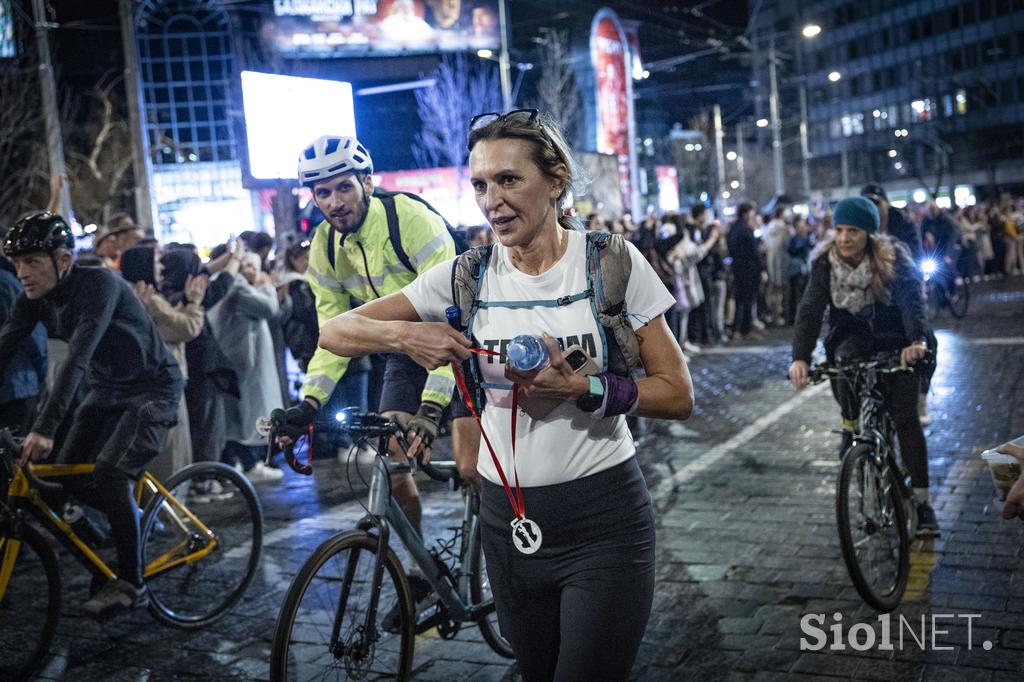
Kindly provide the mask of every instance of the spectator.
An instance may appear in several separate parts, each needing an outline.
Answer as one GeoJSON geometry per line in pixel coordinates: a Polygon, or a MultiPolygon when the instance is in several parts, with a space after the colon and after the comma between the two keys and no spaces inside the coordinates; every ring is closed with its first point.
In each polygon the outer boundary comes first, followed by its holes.
{"type": "Polygon", "coordinates": [[[309,261],[309,241],[292,245],[286,252],[283,269],[278,275],[276,282],[277,286],[286,288],[291,304],[287,315],[281,318],[286,344],[304,373],[317,347],[319,331],[314,297],[307,280],[307,272],[309,261]]]}
{"type": "Polygon", "coordinates": [[[753,313],[762,271],[761,258],[758,247],[758,241],[754,234],[755,215],[754,205],[744,201],[738,208],[736,221],[730,227],[727,237],[727,243],[732,262],[732,268],[736,309],[733,330],[733,340],[749,337],[753,327],[753,313]]]}
{"type": "Polygon", "coordinates": [[[467,245],[471,248],[488,245],[492,243],[492,234],[489,226],[483,225],[476,225],[465,228],[464,235],[467,245]]]}
{"type": "MultiPolygon", "coordinates": [[[[185,343],[197,337],[202,330],[204,315],[201,303],[207,287],[206,276],[188,277],[185,287],[185,300],[173,305],[160,293],[163,266],[154,249],[145,247],[135,247],[124,252],[121,259],[121,275],[132,284],[133,291],[144,305],[155,323],[161,337],[178,363],[184,378],[188,376],[185,349],[185,343]]],[[[149,471],[160,480],[165,481],[173,474],[193,461],[186,400],[184,394],[180,398],[177,413],[177,424],[170,429],[168,437],[160,453],[150,464],[149,471]]]]}
{"type": "Polygon", "coordinates": [[[269,415],[271,410],[280,407],[282,393],[268,321],[274,319],[279,310],[277,293],[268,275],[260,270],[260,256],[249,252],[242,255],[242,266],[231,291],[210,312],[210,321],[216,337],[230,360],[239,379],[240,397],[227,396],[225,402],[225,460],[231,463],[237,461],[247,476],[254,482],[278,480],[284,475],[280,470],[264,466],[260,458],[265,443],[255,430],[257,417],[269,415]]]}
{"type": "Polygon", "coordinates": [[[765,249],[765,261],[768,277],[766,300],[771,323],[778,326],[784,325],[785,295],[788,284],[787,272],[789,259],[787,251],[789,236],[789,227],[786,221],[786,207],[777,204],[773,212],[773,217],[764,230],[762,238],[765,249]]]}
{"type": "Polygon", "coordinates": [[[134,247],[145,235],[143,230],[135,224],[131,217],[124,213],[120,213],[115,215],[103,226],[98,229],[93,238],[92,250],[104,260],[104,264],[114,270],[120,270],[120,256],[127,250],[134,247]]]}
{"type": "Polygon", "coordinates": [[[810,229],[806,218],[797,215],[794,220],[793,233],[787,247],[788,260],[786,274],[788,282],[786,318],[786,324],[790,326],[794,325],[796,311],[805,288],[810,271],[810,256],[811,250],[810,229]]]}
{"type": "Polygon", "coordinates": [[[888,234],[902,242],[909,248],[914,262],[918,262],[923,255],[921,234],[916,224],[909,220],[902,211],[894,207],[889,203],[885,189],[881,185],[874,183],[862,188],[861,195],[871,200],[879,211],[880,219],[879,233],[888,234]]]}
{"type": "Polygon", "coordinates": [[[606,230],[605,219],[598,213],[592,213],[587,216],[585,227],[587,231],[602,231],[606,230]]]}
{"type": "MultiPolygon", "coordinates": [[[[40,323],[20,346],[4,372],[0,376],[0,428],[6,428],[19,435],[26,435],[32,419],[36,400],[45,387],[47,371],[47,332],[40,323]]],[[[22,291],[22,286],[16,276],[14,266],[4,256],[0,254],[0,328],[13,311],[15,301],[22,291]]]]}

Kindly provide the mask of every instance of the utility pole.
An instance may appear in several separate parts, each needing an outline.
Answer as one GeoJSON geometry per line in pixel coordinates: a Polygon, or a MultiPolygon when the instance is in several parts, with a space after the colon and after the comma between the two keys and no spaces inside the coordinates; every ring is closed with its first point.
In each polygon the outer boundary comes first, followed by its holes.
{"type": "Polygon", "coordinates": [[[742,123],[737,123],[736,128],[736,133],[737,157],[736,162],[740,185],[741,196],[746,197],[747,188],[747,184],[745,172],[745,143],[742,123]]]}
{"type": "Polygon", "coordinates": [[[504,113],[510,111],[512,107],[512,94],[510,72],[509,39],[507,0],[499,0],[499,21],[500,39],[499,66],[503,108],[504,113]]]}
{"type": "Polygon", "coordinates": [[[722,125],[721,109],[719,104],[715,104],[713,108],[713,115],[715,142],[716,184],[715,191],[715,206],[721,208],[721,194],[725,187],[725,173],[723,139],[724,135],[722,125]]]}
{"type": "Polygon", "coordinates": [[[797,69],[800,80],[799,87],[800,120],[799,129],[801,157],[802,188],[803,198],[809,202],[811,190],[809,162],[811,157],[809,148],[808,129],[807,77],[803,67],[803,45],[798,37],[796,53],[797,69]]]}
{"type": "Polygon", "coordinates": [[[151,180],[152,174],[148,140],[145,129],[145,107],[139,77],[139,63],[134,21],[133,0],[119,0],[119,14],[125,63],[124,76],[129,119],[134,187],[135,210],[137,224],[149,234],[155,235],[154,207],[151,195],[151,180]]]}
{"type": "MultiPolygon", "coordinates": [[[[49,168],[51,177],[66,175],[62,136],[53,70],[48,40],[48,29],[57,28],[57,24],[47,22],[43,0],[33,0],[34,31],[36,39],[39,64],[38,69],[43,111],[45,119],[49,168]]],[[[70,222],[72,208],[68,183],[63,181],[60,192],[60,214],[70,222]]]]}
{"type": "Polygon", "coordinates": [[[770,40],[768,64],[770,92],[769,96],[770,122],[772,138],[773,177],[775,197],[782,196],[785,192],[784,174],[781,141],[781,125],[779,117],[779,101],[776,63],[775,42],[774,37],[770,40]]]}

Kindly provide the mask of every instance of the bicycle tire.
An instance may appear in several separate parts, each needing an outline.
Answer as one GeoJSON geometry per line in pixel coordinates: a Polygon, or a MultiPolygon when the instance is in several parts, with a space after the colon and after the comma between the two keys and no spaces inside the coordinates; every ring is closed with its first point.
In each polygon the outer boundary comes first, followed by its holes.
{"type": "Polygon", "coordinates": [[[966,314],[968,310],[970,298],[970,289],[966,278],[960,278],[960,282],[954,284],[949,296],[947,298],[948,305],[951,313],[956,319],[962,319],[966,314]]]}
{"type": "MultiPolygon", "coordinates": [[[[210,554],[146,578],[150,599],[149,610],[159,622],[185,629],[195,629],[211,624],[225,615],[242,597],[255,575],[261,555],[263,535],[263,517],[260,503],[252,484],[239,472],[223,463],[201,462],[186,467],[168,479],[163,486],[215,535],[218,543],[210,554]],[[187,502],[189,491],[198,490],[201,484],[215,480],[221,488],[220,499],[210,505],[187,502]]],[[[175,507],[165,504],[165,497],[161,492],[147,503],[143,519],[140,543],[145,571],[156,557],[166,556],[184,543],[188,544],[188,551],[195,552],[204,540],[198,528],[175,507]]]]}
{"type": "MultiPolygon", "coordinates": [[[[491,597],[488,585],[488,580],[480,536],[481,532],[479,524],[477,524],[472,546],[476,554],[475,563],[477,570],[470,580],[471,602],[475,605],[491,597]]],[[[496,612],[492,613],[478,621],[479,628],[484,639],[494,652],[505,658],[513,659],[515,655],[510,643],[501,635],[496,612]]]]}
{"type": "Polygon", "coordinates": [[[836,497],[836,511],[842,555],[852,582],[864,601],[881,612],[890,612],[899,605],[908,582],[910,544],[905,511],[895,468],[891,461],[881,469],[869,445],[857,444],[847,450],[842,461],[836,497]],[[895,546],[882,548],[878,555],[883,559],[895,558],[892,574],[876,581],[867,573],[865,563],[860,560],[858,549],[865,541],[854,538],[854,531],[862,531],[870,542],[887,527],[895,533],[895,546]],[[861,498],[871,495],[876,499],[866,500],[868,504],[881,502],[882,508],[879,514],[881,521],[870,517],[860,520],[851,518],[851,494],[859,489],[861,498]],[[879,489],[878,483],[883,483],[880,500],[872,493],[879,489]],[[861,475],[867,476],[866,483],[860,480],[861,475]],[[879,474],[885,477],[884,481],[878,481],[879,474]]]}
{"type": "Polygon", "coordinates": [[[305,562],[290,585],[277,619],[270,661],[270,678],[275,681],[317,679],[396,679],[406,681],[411,678],[415,640],[415,622],[412,596],[404,570],[394,551],[388,546],[384,559],[384,576],[377,595],[377,616],[366,661],[340,648],[350,644],[361,633],[365,606],[369,605],[370,581],[380,539],[364,531],[353,530],[334,535],[319,545],[305,562]],[[389,608],[398,608],[399,622],[396,632],[385,631],[381,623],[389,608]],[[345,628],[345,623],[337,624],[341,606],[352,628],[339,633],[338,642],[332,644],[334,628],[345,628]],[[393,663],[394,670],[382,671],[366,669],[378,662],[378,654],[383,664],[393,663]],[[342,593],[346,586],[351,590],[343,604],[342,593]],[[310,668],[324,666],[323,672],[311,673],[310,668]],[[355,573],[362,568],[370,569],[370,574],[355,573]],[[346,577],[346,570],[354,572],[351,580],[346,577]],[[353,602],[357,616],[351,618],[353,602]]]}
{"type": "MultiPolygon", "coordinates": [[[[60,574],[56,556],[39,531],[23,523],[18,556],[4,597],[0,604],[0,680],[26,680],[35,673],[47,654],[54,638],[62,604],[62,590],[60,574]],[[35,645],[26,645],[31,642],[29,630],[37,630],[30,621],[33,614],[42,616],[43,623],[39,631],[39,638],[35,645]],[[44,575],[47,585],[45,590],[31,589],[24,584],[28,575],[37,578],[44,575]],[[26,560],[26,548],[33,553],[38,561],[26,560]],[[18,617],[4,617],[4,612],[9,610],[18,617]],[[47,600],[45,608],[38,602],[44,595],[47,600]]],[[[10,549],[8,533],[2,532],[0,539],[0,566],[10,549]]]]}

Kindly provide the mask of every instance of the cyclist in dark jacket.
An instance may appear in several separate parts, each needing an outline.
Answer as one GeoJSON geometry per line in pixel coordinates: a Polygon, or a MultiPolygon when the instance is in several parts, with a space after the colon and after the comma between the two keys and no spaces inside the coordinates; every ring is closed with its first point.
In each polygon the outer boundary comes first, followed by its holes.
{"type": "Polygon", "coordinates": [[[104,585],[85,605],[86,613],[95,617],[149,603],[142,577],[137,509],[132,492],[132,482],[160,450],[176,417],[176,408],[183,389],[182,374],[141,302],[124,279],[107,269],[73,265],[74,236],[62,217],[46,212],[34,212],[19,220],[3,241],[3,252],[13,260],[24,291],[16,300],[13,312],[0,331],[0,370],[38,323],[42,323],[51,337],[68,341],[68,360],[55,378],[53,388],[22,447],[21,463],[45,459],[53,451],[53,436],[64,417],[78,385],[88,371],[89,393],[75,413],[73,423],[57,461],[64,463],[96,463],[95,473],[84,477],[68,477],[66,484],[79,500],[107,513],[118,554],[118,577],[104,585]]]}
{"type": "MultiPolygon", "coordinates": [[[[890,238],[878,235],[879,215],[873,203],[862,196],[841,200],[834,211],[836,237],[813,263],[811,277],[798,309],[789,377],[798,390],[807,385],[810,359],[827,309],[830,329],[824,341],[828,360],[842,364],[883,351],[899,351],[903,366],[910,366],[927,355],[925,310],[921,277],[906,248],[890,238]]],[[[885,387],[886,403],[896,428],[904,460],[911,472],[911,481],[918,503],[919,535],[935,535],[938,531],[937,521],[928,501],[928,474],[927,447],[916,409],[920,369],[887,376],[885,387]]],[[[852,442],[852,434],[859,429],[859,406],[856,388],[837,380],[832,388],[840,405],[844,426],[843,452],[852,442]]]]}
{"type": "MultiPolygon", "coordinates": [[[[38,325],[33,332],[14,353],[14,357],[9,361],[6,372],[0,373],[0,428],[7,428],[20,436],[28,426],[35,398],[43,391],[47,369],[47,350],[45,329],[38,325]]],[[[5,257],[0,256],[0,328],[12,313],[14,304],[22,288],[16,277],[14,267],[5,257]]]]}

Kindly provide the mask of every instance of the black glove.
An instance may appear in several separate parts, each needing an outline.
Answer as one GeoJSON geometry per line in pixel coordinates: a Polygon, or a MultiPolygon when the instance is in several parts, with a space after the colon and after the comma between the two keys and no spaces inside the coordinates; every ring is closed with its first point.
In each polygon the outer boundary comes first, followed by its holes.
{"type": "Polygon", "coordinates": [[[289,426],[298,427],[305,427],[313,423],[319,410],[306,400],[302,400],[296,405],[284,410],[284,414],[286,422],[289,426]]]}
{"type": "Polygon", "coordinates": [[[423,449],[429,448],[438,435],[444,408],[436,403],[425,401],[420,406],[416,414],[403,426],[407,433],[412,430],[414,436],[418,434],[420,436],[423,449]]]}

